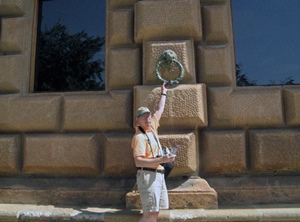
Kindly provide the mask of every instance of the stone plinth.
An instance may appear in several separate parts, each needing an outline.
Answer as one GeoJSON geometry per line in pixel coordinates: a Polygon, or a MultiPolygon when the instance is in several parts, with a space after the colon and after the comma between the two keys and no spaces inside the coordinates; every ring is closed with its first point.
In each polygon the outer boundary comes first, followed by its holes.
{"type": "MultiPolygon", "coordinates": [[[[214,208],[218,208],[218,204],[217,195],[216,191],[210,187],[206,180],[202,179],[198,177],[191,177],[187,179],[181,179],[177,178],[173,180],[167,180],[167,184],[169,195],[169,204],[170,209],[185,209],[214,208]]],[[[130,192],[126,194],[126,209],[136,209],[141,208],[140,196],[136,186],[130,192]]]]}

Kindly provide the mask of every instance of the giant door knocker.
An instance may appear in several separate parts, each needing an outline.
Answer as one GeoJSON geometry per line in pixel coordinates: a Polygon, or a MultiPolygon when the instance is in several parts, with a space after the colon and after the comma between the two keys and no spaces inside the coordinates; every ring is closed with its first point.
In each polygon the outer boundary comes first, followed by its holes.
{"type": "Polygon", "coordinates": [[[184,74],[184,69],[181,63],[177,60],[177,56],[175,52],[171,50],[165,50],[161,56],[156,66],[156,68],[155,70],[157,79],[164,83],[166,83],[169,85],[178,84],[181,79],[183,78],[184,74]],[[177,66],[179,70],[179,74],[177,78],[172,80],[167,80],[161,77],[160,72],[161,65],[162,66],[166,66],[168,67],[170,71],[174,71],[175,66],[177,66]]]}

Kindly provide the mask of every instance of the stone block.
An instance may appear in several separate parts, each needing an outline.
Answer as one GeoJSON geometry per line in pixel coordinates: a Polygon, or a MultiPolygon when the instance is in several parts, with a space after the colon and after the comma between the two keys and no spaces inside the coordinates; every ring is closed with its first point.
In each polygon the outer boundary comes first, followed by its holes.
{"type": "Polygon", "coordinates": [[[108,45],[111,47],[115,47],[127,45],[131,45],[134,43],[133,36],[133,26],[134,22],[133,20],[134,14],[132,9],[127,9],[129,10],[112,10],[108,12],[108,41],[108,45]]]}
{"type": "Polygon", "coordinates": [[[265,130],[251,130],[249,138],[250,145],[251,163],[251,170],[256,173],[287,173],[300,172],[300,151],[299,147],[300,141],[300,129],[267,129],[265,130]]]}
{"type": "Polygon", "coordinates": [[[223,3],[231,0],[200,0],[201,3],[206,4],[214,4],[223,3]]]}
{"type": "Polygon", "coordinates": [[[108,53],[108,57],[107,68],[108,71],[107,76],[108,76],[107,80],[107,84],[106,88],[110,90],[115,89],[132,89],[133,86],[141,84],[141,54],[139,48],[121,48],[117,49],[110,49],[108,53]]]}
{"type": "Polygon", "coordinates": [[[203,26],[204,38],[205,42],[216,42],[227,43],[232,42],[232,26],[230,18],[231,18],[230,13],[230,3],[229,1],[225,4],[211,5],[207,5],[202,7],[203,15],[203,20],[204,28],[203,26]]]}
{"type": "MultiPolygon", "coordinates": [[[[0,68],[1,66],[0,73],[0,93],[17,93],[21,91],[24,77],[23,78],[24,64],[24,57],[20,55],[15,55],[17,56],[0,56],[0,68]]],[[[8,51],[9,54],[12,51],[8,51]]]]}
{"type": "Polygon", "coordinates": [[[21,154],[21,135],[7,134],[0,135],[0,175],[15,174],[19,173],[20,168],[21,154]]]}
{"type": "Polygon", "coordinates": [[[200,160],[202,168],[202,172],[210,174],[228,174],[245,173],[247,170],[246,143],[245,132],[241,130],[233,130],[229,131],[227,130],[225,131],[202,131],[200,138],[200,160]]]}
{"type": "Polygon", "coordinates": [[[197,46],[197,64],[199,64],[199,72],[198,77],[199,81],[206,84],[211,85],[235,86],[236,82],[234,64],[233,60],[232,51],[233,50],[231,46],[227,44],[228,45],[201,45],[197,46]]]}
{"type": "Polygon", "coordinates": [[[4,96],[0,96],[0,131],[5,132],[30,132],[43,131],[52,132],[60,130],[60,120],[61,98],[60,96],[41,95],[17,96],[6,95],[4,96]]]}
{"type": "Polygon", "coordinates": [[[131,142],[134,132],[130,133],[105,133],[104,136],[104,148],[103,146],[104,152],[104,173],[106,176],[121,177],[135,176],[137,170],[134,163],[133,152],[131,148],[131,142]]]}
{"type": "MultiPolygon", "coordinates": [[[[156,84],[160,83],[156,76],[156,72],[155,72],[157,64],[161,56],[165,50],[169,49],[173,51],[177,54],[177,60],[181,63],[184,68],[184,75],[180,83],[196,83],[195,70],[194,52],[194,48],[193,41],[189,40],[183,40],[181,41],[152,41],[144,42],[143,49],[143,84],[156,84]]],[[[169,72],[166,68],[162,68],[159,69],[161,77],[167,80],[173,80],[177,78],[179,74],[179,68],[177,67],[174,72],[169,72]]]]}
{"type": "Polygon", "coordinates": [[[27,1],[17,0],[19,1],[11,0],[13,1],[2,0],[0,3],[0,18],[3,11],[3,15],[1,21],[1,26],[0,37],[1,41],[0,46],[0,54],[10,58],[0,58],[5,64],[8,60],[8,63],[4,65],[5,69],[2,69],[2,64],[0,64],[0,92],[7,93],[28,93],[30,86],[29,87],[30,77],[30,62],[32,54],[31,50],[33,25],[34,5],[34,1],[27,1]],[[16,58],[10,60],[11,55],[16,58]],[[4,73],[4,77],[2,75],[2,71],[4,73]],[[17,55],[20,57],[15,57],[17,55]],[[3,77],[4,81],[1,79],[3,77]]]}
{"type": "Polygon", "coordinates": [[[17,47],[15,43],[9,42],[0,42],[0,56],[1,56],[5,55],[3,56],[16,55],[21,54],[21,49],[18,47],[17,47]]]}
{"type": "Polygon", "coordinates": [[[62,135],[54,134],[30,134],[25,136],[24,159],[23,168],[23,172],[27,174],[63,176],[94,176],[100,173],[100,165],[101,161],[100,150],[100,140],[98,134],[66,134],[62,135]]]}
{"type": "Polygon", "coordinates": [[[3,17],[10,16],[22,16],[24,13],[24,4],[25,4],[24,0],[1,0],[0,3],[0,16],[5,16],[3,17]]]}
{"type": "Polygon", "coordinates": [[[167,146],[170,149],[176,145],[178,146],[177,155],[175,161],[173,162],[174,166],[173,170],[171,172],[169,177],[173,177],[184,176],[192,175],[198,172],[199,167],[199,150],[197,144],[198,136],[197,132],[186,130],[182,130],[180,131],[169,131],[163,132],[159,134],[159,140],[164,150],[167,146]]]}
{"type": "Polygon", "coordinates": [[[106,1],[108,5],[109,8],[133,8],[135,3],[139,1],[140,0],[108,0],[110,1],[106,1]]]}
{"type": "MultiPolygon", "coordinates": [[[[178,85],[178,86],[169,88],[168,91],[164,112],[160,121],[161,128],[170,130],[175,128],[184,129],[193,129],[197,127],[202,127],[207,126],[207,117],[206,94],[206,88],[204,84],[191,84],[189,85],[178,85]]],[[[140,106],[145,106],[154,111],[157,105],[161,95],[161,86],[134,86],[134,113],[140,106]]]]}
{"type": "Polygon", "coordinates": [[[2,20],[1,35],[1,42],[4,43],[11,43],[8,45],[11,45],[12,49],[16,51],[23,51],[24,49],[24,45],[26,38],[24,38],[25,30],[25,29],[27,25],[26,18],[22,17],[20,18],[6,18],[2,20]]]}
{"type": "Polygon", "coordinates": [[[63,130],[66,131],[80,131],[84,130],[91,131],[95,131],[102,130],[100,131],[119,130],[132,130],[132,95],[131,91],[121,90],[119,91],[111,91],[107,94],[100,92],[94,94],[68,95],[64,95],[63,130]]]}
{"type": "Polygon", "coordinates": [[[266,128],[267,127],[280,127],[284,125],[284,121],[282,103],[281,87],[243,87],[239,88],[225,87],[209,87],[207,92],[208,100],[209,120],[210,127],[219,128],[237,128],[260,127],[266,128]]]}
{"type": "Polygon", "coordinates": [[[300,126],[300,87],[298,86],[284,86],[283,95],[284,100],[283,105],[284,103],[284,109],[286,124],[289,126],[300,126]]]}
{"type": "Polygon", "coordinates": [[[144,41],[154,40],[171,39],[192,39],[195,41],[200,41],[202,38],[201,17],[200,2],[197,0],[190,0],[186,1],[172,1],[172,4],[168,1],[140,1],[135,4],[135,26],[134,35],[136,43],[141,43],[144,41]]]}

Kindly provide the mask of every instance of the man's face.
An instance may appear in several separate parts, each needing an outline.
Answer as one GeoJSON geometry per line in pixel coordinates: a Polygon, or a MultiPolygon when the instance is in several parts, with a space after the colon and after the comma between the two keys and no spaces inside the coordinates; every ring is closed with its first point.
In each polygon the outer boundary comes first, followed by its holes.
{"type": "Polygon", "coordinates": [[[146,130],[152,129],[151,128],[151,124],[152,118],[151,113],[146,113],[142,115],[137,118],[137,121],[140,126],[146,130]]]}

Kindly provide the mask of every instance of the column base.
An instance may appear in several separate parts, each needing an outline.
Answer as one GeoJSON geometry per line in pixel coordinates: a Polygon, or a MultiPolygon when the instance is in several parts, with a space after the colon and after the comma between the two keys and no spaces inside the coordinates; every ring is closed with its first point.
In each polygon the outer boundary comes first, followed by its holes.
{"type": "MultiPolygon", "coordinates": [[[[206,180],[202,179],[199,177],[190,177],[188,178],[171,178],[166,181],[168,189],[169,197],[169,204],[170,209],[197,209],[201,208],[208,209],[214,209],[218,208],[218,204],[217,195],[216,191],[210,187],[206,180]]],[[[126,194],[126,209],[141,209],[140,196],[136,185],[130,192],[126,194]]]]}

